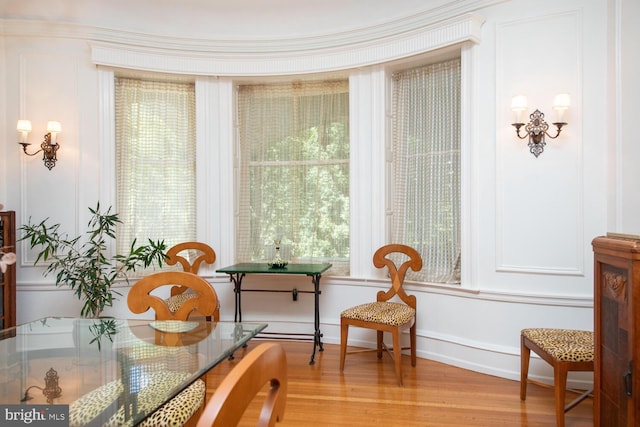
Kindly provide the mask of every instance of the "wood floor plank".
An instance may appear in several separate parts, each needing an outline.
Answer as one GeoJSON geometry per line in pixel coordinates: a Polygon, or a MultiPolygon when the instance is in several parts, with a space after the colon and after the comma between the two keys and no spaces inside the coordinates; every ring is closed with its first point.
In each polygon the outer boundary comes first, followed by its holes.
{"type": "MultiPolygon", "coordinates": [[[[339,345],[324,345],[325,351],[317,353],[315,365],[308,365],[312,344],[305,342],[279,341],[286,349],[289,371],[288,399],[284,419],[278,426],[394,426],[523,426],[555,426],[553,388],[534,384],[528,384],[527,400],[523,403],[519,397],[519,382],[482,374],[419,358],[416,368],[411,367],[409,357],[403,356],[403,375],[404,387],[397,387],[393,363],[387,354],[380,361],[374,352],[348,355],[343,376],[339,371],[339,345]]],[[[566,427],[593,427],[593,403],[590,397],[566,413],[566,427]]],[[[214,392],[215,387],[245,353],[259,344],[262,340],[252,340],[247,348],[237,353],[235,361],[224,361],[208,374],[208,396],[214,392]]],[[[241,426],[255,426],[258,410],[258,403],[248,409],[241,426]]],[[[571,401],[576,395],[568,393],[567,401],[571,401]]]]}

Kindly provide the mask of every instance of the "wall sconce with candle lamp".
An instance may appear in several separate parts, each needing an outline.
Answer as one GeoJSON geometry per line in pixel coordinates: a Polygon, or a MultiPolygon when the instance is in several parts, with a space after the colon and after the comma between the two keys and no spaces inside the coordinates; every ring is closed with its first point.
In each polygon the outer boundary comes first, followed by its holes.
{"type": "Polygon", "coordinates": [[[552,123],[556,128],[556,134],[552,135],[548,133],[549,125],[544,119],[544,115],[540,110],[536,109],[533,113],[529,115],[529,121],[526,125],[523,122],[523,117],[527,107],[527,101],[525,96],[519,95],[513,97],[511,107],[515,114],[515,122],[511,124],[516,128],[516,134],[521,139],[529,138],[528,145],[532,154],[537,158],[543,151],[546,144],[546,137],[553,139],[557,138],[560,134],[563,127],[568,124],[564,120],[564,115],[570,104],[570,98],[569,94],[561,93],[554,98],[553,108],[557,113],[556,121],[552,123]],[[521,135],[520,130],[523,126],[526,133],[521,135]]]}
{"type": "Polygon", "coordinates": [[[17,131],[20,132],[21,137],[19,143],[23,148],[23,152],[29,156],[33,156],[43,151],[43,161],[46,167],[50,170],[54,167],[57,160],[57,152],[60,146],[57,140],[57,134],[61,132],[61,123],[57,121],[49,121],[47,125],[47,134],[45,134],[43,142],[40,145],[41,149],[33,153],[27,153],[27,147],[32,144],[27,142],[28,133],[32,131],[31,120],[20,120],[17,123],[17,131]]]}

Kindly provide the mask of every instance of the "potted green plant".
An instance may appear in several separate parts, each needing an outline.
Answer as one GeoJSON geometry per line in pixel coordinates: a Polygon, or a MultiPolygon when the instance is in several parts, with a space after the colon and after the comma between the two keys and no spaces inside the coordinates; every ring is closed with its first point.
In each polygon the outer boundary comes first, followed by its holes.
{"type": "Polygon", "coordinates": [[[122,295],[111,287],[119,280],[129,281],[127,273],[135,271],[139,267],[149,267],[156,262],[160,268],[165,260],[165,242],[148,239],[148,245],[137,245],[136,240],[132,242],[127,255],[117,254],[109,257],[107,244],[110,239],[115,239],[115,228],[121,221],[116,213],[111,213],[111,207],[102,213],[99,202],[95,209],[89,208],[91,214],[85,240],[80,236],[71,238],[66,234],[60,232],[60,224],[50,225],[48,218],[36,224],[29,219],[28,223],[19,228],[23,233],[21,240],[28,241],[31,249],[37,247],[41,249],[34,263],[42,262],[50,262],[44,272],[45,276],[56,271],[56,285],[70,287],[83,304],[81,311],[83,317],[99,317],[106,307],[111,307],[116,295],[122,295]]]}

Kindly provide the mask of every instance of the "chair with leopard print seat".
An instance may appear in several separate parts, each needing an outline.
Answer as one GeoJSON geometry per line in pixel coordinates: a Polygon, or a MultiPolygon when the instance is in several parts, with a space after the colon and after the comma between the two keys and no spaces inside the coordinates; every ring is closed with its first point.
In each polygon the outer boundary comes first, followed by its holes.
{"type": "MultiPolygon", "coordinates": [[[[216,259],[216,254],[213,248],[205,243],[192,241],[177,244],[173,246],[167,251],[166,260],[167,265],[172,265],[181,264],[183,271],[198,274],[200,267],[202,263],[213,264],[216,259]]],[[[181,307],[183,303],[194,296],[194,292],[189,292],[187,287],[177,285],[172,287],[170,291],[170,297],[165,300],[170,310],[175,312],[181,307]]],[[[206,320],[211,320],[209,316],[206,320]]]]}
{"type": "MultiPolygon", "coordinates": [[[[219,300],[213,287],[203,278],[192,273],[176,271],[155,273],[142,278],[131,287],[127,300],[129,308],[133,313],[139,314],[154,309],[157,320],[187,320],[194,312],[219,322],[219,300]],[[194,295],[187,300],[176,310],[172,310],[164,299],[152,294],[158,288],[176,285],[183,287],[194,295]]],[[[140,425],[146,427],[156,427],[184,425],[190,421],[197,420],[204,406],[206,394],[206,374],[152,413],[140,425]]],[[[70,426],[85,425],[103,412],[117,397],[123,390],[123,383],[119,380],[98,388],[87,394],[71,404],[69,412],[70,426]]],[[[190,374],[179,370],[168,370],[159,374],[155,373],[148,378],[148,384],[138,397],[139,408],[153,408],[158,406],[158,397],[174,387],[190,374]]],[[[171,330],[160,334],[169,338],[162,341],[163,345],[167,347],[166,351],[180,350],[181,346],[176,346],[175,331],[171,330]]],[[[125,424],[125,411],[121,406],[104,426],[120,426],[125,424]]],[[[158,357],[162,359],[163,350],[148,354],[146,346],[142,346],[137,350],[145,357],[158,357]]]]}
{"type": "MultiPolygon", "coordinates": [[[[130,310],[134,313],[141,314],[153,308],[157,320],[186,320],[193,314],[202,315],[218,323],[220,306],[218,297],[213,287],[203,278],[193,273],[175,271],[177,272],[161,272],[149,275],[141,279],[133,285],[129,292],[127,301],[130,310]],[[177,310],[171,310],[166,301],[152,294],[159,287],[177,285],[183,287],[194,296],[185,301],[177,310]]],[[[193,384],[155,412],[150,418],[154,422],[161,420],[167,421],[168,425],[182,425],[186,412],[190,417],[202,410],[206,391],[206,375],[193,384]],[[181,424],[172,424],[175,420],[179,420],[181,424]],[[193,399],[194,394],[202,399],[193,399]]]]}
{"type": "MultiPolygon", "coordinates": [[[[136,282],[131,288],[127,297],[127,304],[132,312],[138,314],[144,313],[151,309],[155,310],[156,320],[186,320],[194,313],[211,318],[216,322],[220,320],[220,306],[216,292],[205,279],[192,273],[181,271],[165,271],[146,276],[136,282]],[[172,310],[164,299],[152,294],[158,288],[175,285],[183,287],[193,295],[177,309],[172,310]]],[[[206,394],[206,374],[158,409],[140,424],[146,427],[155,427],[183,425],[192,419],[197,420],[204,406],[206,394]]],[[[83,425],[97,416],[109,406],[123,389],[122,382],[118,380],[94,390],[71,404],[69,410],[70,426],[83,425]]],[[[138,405],[151,408],[158,406],[157,397],[164,395],[160,391],[172,388],[181,382],[187,373],[178,371],[166,371],[149,379],[149,385],[140,393],[138,405]]],[[[125,417],[123,408],[119,408],[105,425],[123,425],[125,417]]],[[[167,337],[172,338],[172,334],[168,332],[167,337]]]]}
{"type": "Polygon", "coordinates": [[[569,404],[565,404],[567,376],[569,371],[594,371],[594,335],[591,331],[545,328],[530,328],[521,330],[521,371],[520,394],[521,400],[526,400],[530,354],[531,350],[552,366],[554,371],[554,381],[556,424],[560,427],[565,426],[565,413],[590,395],[592,390],[587,390],[581,394],[569,404]]]}
{"type": "Polygon", "coordinates": [[[382,358],[382,351],[386,350],[391,356],[395,363],[395,371],[398,385],[403,386],[401,363],[401,353],[403,349],[400,342],[401,332],[409,328],[410,343],[411,365],[416,367],[416,297],[405,293],[403,286],[405,275],[409,267],[416,272],[422,268],[422,260],[418,252],[409,246],[398,244],[391,244],[378,248],[373,257],[373,263],[375,267],[380,268],[387,267],[391,281],[391,288],[387,291],[379,291],[375,302],[363,304],[344,310],[341,314],[340,372],[344,371],[349,326],[354,326],[377,330],[377,348],[373,350],[361,350],[348,352],[351,354],[366,351],[377,351],[378,358],[382,358]],[[384,331],[392,334],[393,344],[392,348],[388,348],[383,341],[384,331]],[[404,261],[398,269],[393,259],[404,261]],[[389,301],[396,296],[399,302],[389,301]]]}

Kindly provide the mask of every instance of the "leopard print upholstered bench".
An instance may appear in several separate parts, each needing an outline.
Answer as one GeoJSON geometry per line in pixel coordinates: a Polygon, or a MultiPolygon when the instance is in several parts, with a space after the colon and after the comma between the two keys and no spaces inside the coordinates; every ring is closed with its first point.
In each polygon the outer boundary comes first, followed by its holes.
{"type": "Polygon", "coordinates": [[[564,413],[589,396],[590,390],[582,394],[566,406],[565,402],[567,375],[569,371],[594,371],[594,335],[591,331],[545,328],[530,328],[521,330],[521,373],[520,394],[521,400],[525,400],[527,387],[530,352],[532,350],[553,367],[554,373],[555,405],[557,426],[564,427],[564,413]]]}

